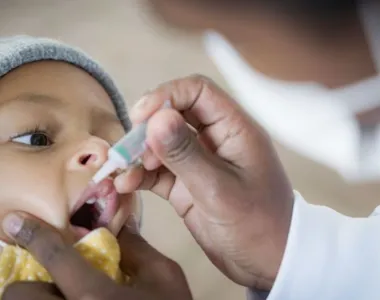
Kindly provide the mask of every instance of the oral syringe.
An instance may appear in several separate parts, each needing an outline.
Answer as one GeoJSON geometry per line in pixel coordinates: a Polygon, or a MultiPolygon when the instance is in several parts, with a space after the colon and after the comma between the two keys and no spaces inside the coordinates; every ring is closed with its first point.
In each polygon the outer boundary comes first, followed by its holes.
{"type": "Polygon", "coordinates": [[[132,165],[141,157],[144,152],[146,148],[146,137],[147,121],[138,125],[129,132],[122,138],[112,147],[108,151],[108,159],[93,177],[92,182],[93,184],[97,184],[119,169],[125,170],[132,165]]]}
{"type": "MultiPolygon", "coordinates": [[[[119,169],[124,170],[134,165],[143,154],[146,149],[146,139],[147,121],[146,121],[136,126],[123,137],[112,147],[108,151],[108,159],[93,177],[91,182],[93,186],[97,184],[119,169]]],[[[167,108],[172,108],[170,100],[165,101],[160,110],[167,108]]]]}
{"type": "MultiPolygon", "coordinates": [[[[142,156],[146,149],[146,140],[147,120],[135,127],[130,131],[123,137],[112,147],[108,151],[108,159],[93,177],[92,180],[92,184],[97,184],[99,183],[110,175],[118,169],[125,170],[135,164],[140,157],[142,156]]],[[[171,108],[171,104],[170,100],[166,100],[160,109],[171,108]]]]}

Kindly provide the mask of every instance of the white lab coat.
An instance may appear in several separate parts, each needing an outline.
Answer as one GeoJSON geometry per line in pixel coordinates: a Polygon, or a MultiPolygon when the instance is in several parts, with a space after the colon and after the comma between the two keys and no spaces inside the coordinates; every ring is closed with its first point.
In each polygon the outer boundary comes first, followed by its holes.
{"type": "MultiPolygon", "coordinates": [[[[331,91],[315,83],[289,83],[273,80],[258,73],[247,65],[232,46],[219,35],[212,32],[206,35],[206,48],[209,54],[234,91],[238,102],[256,119],[262,124],[275,139],[297,152],[338,171],[347,180],[365,181],[380,178],[380,129],[369,138],[371,151],[360,157],[357,152],[362,144],[354,117],[356,112],[378,106],[380,102],[380,75],[356,84],[331,91]]],[[[272,290],[268,293],[250,290],[247,297],[251,300],[352,300],[380,300],[380,216],[374,215],[368,218],[350,218],[326,207],[309,204],[295,191],[295,202],[290,232],[282,264],[272,290]]],[[[364,8],[364,22],[377,65],[380,71],[380,4],[364,8]]]]}
{"type": "Polygon", "coordinates": [[[290,232],[284,257],[276,280],[270,293],[262,293],[252,290],[248,294],[248,299],[253,300],[338,300],[380,300],[380,217],[376,211],[368,218],[353,218],[342,215],[331,209],[323,206],[313,205],[306,202],[299,193],[295,192],[295,202],[290,232]]]}
{"type": "Polygon", "coordinates": [[[290,149],[337,172],[348,181],[365,182],[372,180],[380,180],[380,126],[366,130],[364,135],[355,118],[356,114],[380,106],[380,3],[373,2],[361,7],[362,22],[373,57],[377,71],[372,77],[335,89],[330,89],[317,82],[293,82],[273,79],[261,73],[248,64],[225,38],[216,32],[210,31],[205,34],[205,47],[210,57],[226,80],[234,93],[236,101],[263,126],[275,140],[290,149]]]}

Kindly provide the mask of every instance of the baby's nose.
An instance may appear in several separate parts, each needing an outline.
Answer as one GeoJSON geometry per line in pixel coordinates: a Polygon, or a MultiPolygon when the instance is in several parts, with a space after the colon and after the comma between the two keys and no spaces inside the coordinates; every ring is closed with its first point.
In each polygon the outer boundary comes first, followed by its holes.
{"type": "Polygon", "coordinates": [[[103,140],[98,138],[93,137],[86,141],[83,145],[69,160],[68,165],[69,170],[82,170],[91,169],[92,171],[96,170],[102,166],[106,162],[108,150],[110,146],[107,142],[103,140]]]}

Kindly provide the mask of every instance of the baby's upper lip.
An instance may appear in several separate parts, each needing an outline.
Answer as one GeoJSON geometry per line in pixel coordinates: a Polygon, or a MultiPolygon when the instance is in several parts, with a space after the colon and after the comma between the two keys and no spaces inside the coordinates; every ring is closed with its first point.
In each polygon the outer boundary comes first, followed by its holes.
{"type": "Polygon", "coordinates": [[[95,185],[90,183],[90,184],[82,193],[76,202],[76,203],[73,209],[72,208],[71,216],[75,214],[87,201],[93,198],[104,198],[111,194],[111,193],[115,192],[115,189],[112,178],[108,178],[97,184],[95,185]]]}

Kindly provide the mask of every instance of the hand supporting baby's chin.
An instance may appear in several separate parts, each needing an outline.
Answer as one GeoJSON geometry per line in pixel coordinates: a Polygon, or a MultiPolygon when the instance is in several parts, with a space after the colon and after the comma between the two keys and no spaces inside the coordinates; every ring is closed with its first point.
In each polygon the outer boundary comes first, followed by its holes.
{"type": "MultiPolygon", "coordinates": [[[[76,243],[74,247],[80,254],[84,258],[95,268],[107,275],[118,283],[126,283],[128,279],[121,271],[119,265],[121,258],[120,248],[116,239],[106,228],[100,228],[93,231],[76,243]]],[[[29,281],[54,282],[49,274],[35,259],[28,251],[17,246],[9,245],[4,244],[3,250],[0,254],[0,296],[6,286],[16,281],[29,281]]]]}

